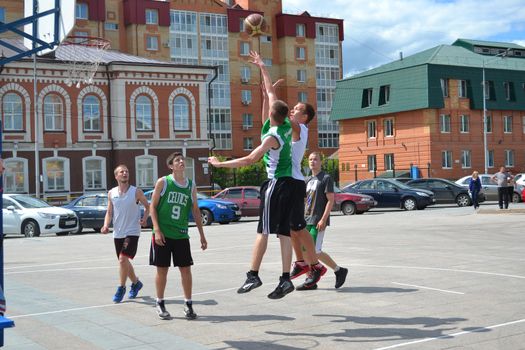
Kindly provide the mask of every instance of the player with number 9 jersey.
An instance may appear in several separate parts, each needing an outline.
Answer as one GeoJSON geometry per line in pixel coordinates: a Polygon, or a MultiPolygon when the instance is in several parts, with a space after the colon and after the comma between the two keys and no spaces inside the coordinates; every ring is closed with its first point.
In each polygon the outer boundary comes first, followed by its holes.
{"type": "Polygon", "coordinates": [[[191,179],[187,179],[185,186],[176,182],[172,174],[165,176],[165,185],[164,190],[161,194],[157,208],[159,227],[164,236],[173,239],[188,239],[188,225],[190,212],[193,205],[192,198],[193,183],[191,179]]]}

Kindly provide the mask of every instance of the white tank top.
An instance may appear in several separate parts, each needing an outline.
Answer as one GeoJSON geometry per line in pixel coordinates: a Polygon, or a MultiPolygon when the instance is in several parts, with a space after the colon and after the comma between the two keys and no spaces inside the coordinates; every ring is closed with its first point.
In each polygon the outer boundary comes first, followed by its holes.
{"type": "Polygon", "coordinates": [[[123,194],[119,194],[119,189],[118,186],[110,190],[109,196],[113,206],[113,238],[124,238],[127,236],[139,236],[141,231],[139,220],[140,220],[140,209],[136,199],[136,187],[132,186],[128,188],[127,192],[123,194]]]}
{"type": "Polygon", "coordinates": [[[301,170],[301,163],[306,149],[308,138],[308,129],[305,124],[300,124],[300,139],[297,141],[292,141],[292,177],[295,179],[304,181],[304,176],[301,170]]]}

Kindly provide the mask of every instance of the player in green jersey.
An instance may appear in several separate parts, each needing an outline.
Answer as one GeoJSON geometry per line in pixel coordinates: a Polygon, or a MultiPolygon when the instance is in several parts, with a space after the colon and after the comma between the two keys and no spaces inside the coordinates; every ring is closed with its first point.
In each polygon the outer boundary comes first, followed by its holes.
{"type": "Polygon", "coordinates": [[[188,232],[188,224],[190,211],[194,217],[200,236],[201,249],[206,250],[207,242],[205,237],[201,220],[201,215],[197,202],[197,194],[195,184],[189,179],[184,176],[185,162],[181,152],[173,152],[167,159],[167,165],[172,170],[172,174],[159,178],[156,183],[152,196],[150,211],[153,224],[153,237],[150,250],[150,264],[157,267],[155,280],[157,296],[156,307],[159,317],[163,319],[170,319],[170,314],[165,310],[164,295],[169,267],[173,258],[173,266],[178,266],[180,272],[185,301],[184,311],[187,319],[194,319],[198,316],[193,311],[191,296],[192,296],[192,282],[191,265],[193,265],[188,232]]]}

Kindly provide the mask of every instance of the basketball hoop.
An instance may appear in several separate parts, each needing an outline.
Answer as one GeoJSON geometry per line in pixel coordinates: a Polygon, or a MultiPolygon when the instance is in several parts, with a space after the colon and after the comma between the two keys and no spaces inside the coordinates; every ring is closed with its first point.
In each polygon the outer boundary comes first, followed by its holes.
{"type": "Polygon", "coordinates": [[[87,84],[92,84],[94,75],[97,71],[98,67],[102,60],[103,53],[109,49],[110,45],[109,41],[98,37],[76,36],[69,36],[60,45],[61,49],[60,55],[62,60],[66,62],[68,74],[65,82],[69,86],[75,85],[78,89],[82,83],[87,84]]]}

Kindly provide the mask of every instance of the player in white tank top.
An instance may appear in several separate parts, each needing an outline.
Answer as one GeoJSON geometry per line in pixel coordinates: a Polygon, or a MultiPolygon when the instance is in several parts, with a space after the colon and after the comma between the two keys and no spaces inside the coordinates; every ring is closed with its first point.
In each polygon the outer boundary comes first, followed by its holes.
{"type": "Polygon", "coordinates": [[[149,214],[149,204],[142,190],[130,185],[129,182],[129,171],[126,165],[120,165],[115,168],[114,172],[118,185],[108,192],[108,207],[101,232],[106,235],[109,231],[109,226],[113,221],[113,234],[116,253],[119,260],[119,269],[120,283],[112,300],[117,303],[122,301],[126,290],[126,282],[129,277],[132,283],[129,293],[129,298],[134,299],[142,287],[142,283],[136,276],[132,265],[130,261],[136,254],[141,227],[145,225],[149,214]],[[140,213],[139,202],[145,207],[144,214],[140,219],[140,213]]]}

